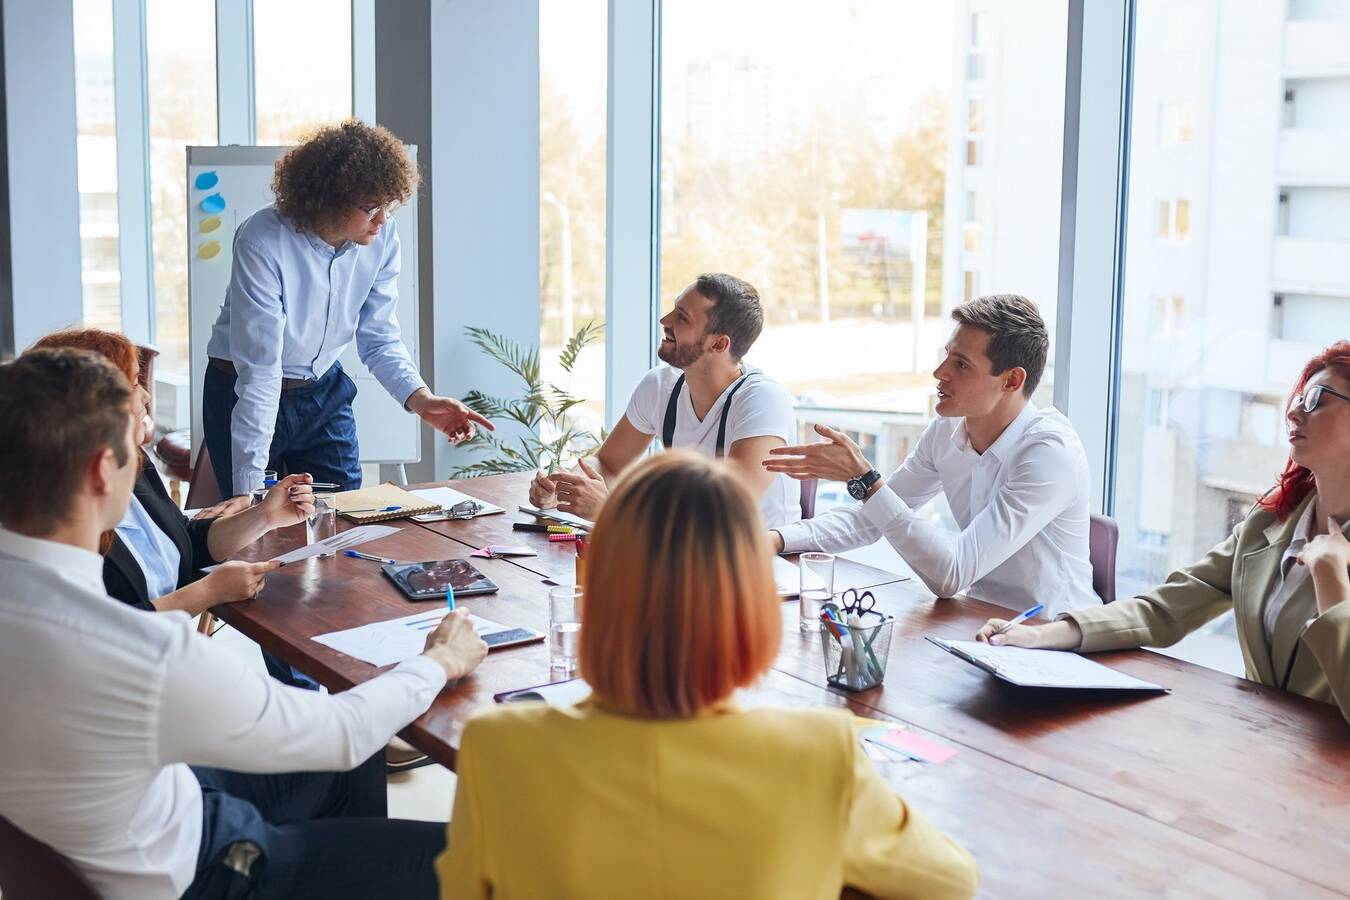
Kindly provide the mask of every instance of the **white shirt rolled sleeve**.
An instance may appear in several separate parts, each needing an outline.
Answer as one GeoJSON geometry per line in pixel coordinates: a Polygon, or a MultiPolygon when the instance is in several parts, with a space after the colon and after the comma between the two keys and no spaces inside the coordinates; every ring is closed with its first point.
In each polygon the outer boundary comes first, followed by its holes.
{"type": "Polygon", "coordinates": [[[420,655],[373,679],[340,694],[328,695],[284,685],[244,665],[241,661],[202,640],[190,640],[182,652],[169,658],[160,708],[159,764],[182,762],[247,772],[268,773],[295,771],[346,771],[362,763],[386,744],[390,737],[427,709],[446,682],[445,670],[433,660],[420,655]],[[203,689],[209,688],[211,703],[201,702],[203,689]]]}

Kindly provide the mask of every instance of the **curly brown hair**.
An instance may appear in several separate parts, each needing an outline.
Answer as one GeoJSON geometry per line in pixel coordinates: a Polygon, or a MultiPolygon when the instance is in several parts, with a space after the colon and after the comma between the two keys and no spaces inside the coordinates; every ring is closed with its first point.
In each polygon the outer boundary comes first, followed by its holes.
{"type": "Polygon", "coordinates": [[[400,142],[388,129],[352,118],[334,125],[324,126],[306,135],[303,142],[286,153],[276,164],[272,185],[277,211],[300,229],[316,233],[342,221],[354,206],[385,204],[393,201],[406,202],[417,188],[420,175],[400,142]]]}

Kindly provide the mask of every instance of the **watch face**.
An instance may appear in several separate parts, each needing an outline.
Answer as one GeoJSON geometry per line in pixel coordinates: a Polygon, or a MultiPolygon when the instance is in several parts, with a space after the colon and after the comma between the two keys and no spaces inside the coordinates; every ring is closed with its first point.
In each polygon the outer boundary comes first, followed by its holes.
{"type": "Polygon", "coordinates": [[[861,479],[850,479],[847,483],[847,489],[849,493],[854,499],[861,500],[865,499],[867,495],[867,487],[863,484],[861,479]]]}

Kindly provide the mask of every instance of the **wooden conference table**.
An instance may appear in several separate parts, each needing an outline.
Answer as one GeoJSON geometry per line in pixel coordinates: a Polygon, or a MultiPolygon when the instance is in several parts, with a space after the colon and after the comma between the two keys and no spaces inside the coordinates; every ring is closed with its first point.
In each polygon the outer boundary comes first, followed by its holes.
{"type": "MultiPolygon", "coordinates": [[[[959,751],[944,764],[900,763],[882,765],[883,773],[917,808],[969,848],[980,866],[983,897],[1350,897],[1350,729],[1335,708],[1143,650],[1094,656],[1105,664],[1173,689],[1167,696],[1127,696],[1011,688],[931,645],[924,635],[968,639],[987,618],[1007,611],[973,600],[935,599],[921,584],[841,559],[835,587],[867,586],[896,621],[884,685],[855,695],[825,687],[819,637],[802,635],[796,628],[796,603],[783,603],[784,643],[775,667],[743,699],[744,704],[845,707],[858,715],[900,723],[959,751]]],[[[408,603],[371,562],[341,557],[305,560],[271,574],[259,599],[216,608],[218,617],[332,690],[347,689],[380,671],[310,640],[315,635],[430,609],[435,603],[408,603]]],[[[573,572],[574,549],[510,527],[529,518],[513,510],[526,495],[527,474],[446,483],[509,511],[472,520],[426,524],[395,522],[398,532],[360,548],[395,559],[426,560],[459,557],[490,543],[530,544],[538,557],[472,560],[502,588],[497,595],[465,598],[461,605],[490,620],[547,631],[547,577],[573,572]]],[[[429,711],[403,731],[404,738],[453,770],[463,722],[473,711],[492,705],[492,694],[549,681],[547,646],[539,643],[492,652],[475,673],[443,691],[429,711]]],[[[267,559],[302,543],[303,529],[275,531],[240,556],[267,559]]]]}

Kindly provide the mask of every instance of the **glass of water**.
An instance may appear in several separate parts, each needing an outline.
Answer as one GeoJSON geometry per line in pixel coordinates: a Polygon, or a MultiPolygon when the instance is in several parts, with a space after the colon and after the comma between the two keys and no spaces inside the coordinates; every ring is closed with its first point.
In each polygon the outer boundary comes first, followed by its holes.
{"type": "Polygon", "coordinates": [[[321,541],[336,534],[336,495],[331,493],[314,492],[314,511],[306,523],[306,543],[311,544],[321,541]]]}
{"type": "Polygon", "coordinates": [[[835,559],[833,554],[818,552],[805,552],[799,556],[799,627],[802,632],[816,634],[822,626],[820,617],[824,603],[832,599],[835,559]]]}
{"type": "Polygon", "coordinates": [[[579,585],[556,586],[549,590],[549,645],[550,667],[554,674],[570,677],[575,673],[577,668],[582,590],[579,585]]]}
{"type": "Polygon", "coordinates": [[[262,502],[268,492],[277,482],[277,472],[273,470],[263,470],[265,471],[252,473],[250,477],[250,505],[255,506],[262,502]]]}

